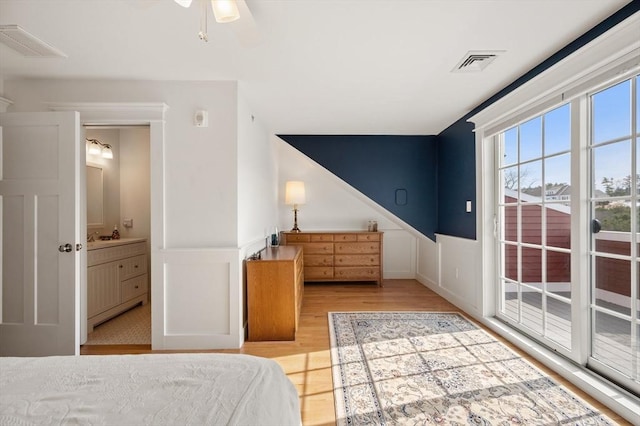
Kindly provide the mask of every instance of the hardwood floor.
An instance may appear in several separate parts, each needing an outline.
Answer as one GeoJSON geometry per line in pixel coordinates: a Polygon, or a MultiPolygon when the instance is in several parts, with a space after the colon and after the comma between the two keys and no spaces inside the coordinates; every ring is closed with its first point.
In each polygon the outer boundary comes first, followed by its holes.
{"type": "MultiPolygon", "coordinates": [[[[208,351],[212,352],[240,353],[266,357],[276,360],[282,367],[299,392],[303,423],[308,426],[315,425],[335,425],[335,418],[330,356],[327,312],[356,311],[424,311],[463,312],[415,280],[384,280],[384,288],[373,284],[314,284],[310,283],[306,284],[298,333],[294,342],[246,342],[240,350],[208,351]]],[[[576,393],[620,424],[629,424],[612,411],[510,344],[494,333],[489,332],[561,383],[572,389],[576,393]]],[[[96,345],[80,347],[82,355],[104,354],[164,353],[173,351],[150,351],[150,345],[96,345]]]]}

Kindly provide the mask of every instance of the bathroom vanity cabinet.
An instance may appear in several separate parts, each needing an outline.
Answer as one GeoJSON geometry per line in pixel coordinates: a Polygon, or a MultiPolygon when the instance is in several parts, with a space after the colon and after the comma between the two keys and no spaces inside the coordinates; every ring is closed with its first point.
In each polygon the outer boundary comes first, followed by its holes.
{"type": "Polygon", "coordinates": [[[95,326],[125,311],[138,304],[148,304],[148,291],[149,285],[147,245],[145,238],[126,238],[121,240],[98,241],[88,243],[87,259],[87,329],[90,334],[95,326]]]}

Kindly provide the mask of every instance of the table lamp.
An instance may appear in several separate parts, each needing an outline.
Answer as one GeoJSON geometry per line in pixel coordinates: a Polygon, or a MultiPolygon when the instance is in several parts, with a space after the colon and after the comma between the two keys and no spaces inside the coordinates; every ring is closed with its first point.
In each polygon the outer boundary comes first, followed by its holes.
{"type": "Polygon", "coordinates": [[[301,232],[297,224],[297,220],[298,204],[304,204],[306,200],[304,182],[300,181],[287,181],[285,189],[285,204],[289,205],[293,205],[294,217],[294,224],[293,228],[290,232],[301,232]]]}

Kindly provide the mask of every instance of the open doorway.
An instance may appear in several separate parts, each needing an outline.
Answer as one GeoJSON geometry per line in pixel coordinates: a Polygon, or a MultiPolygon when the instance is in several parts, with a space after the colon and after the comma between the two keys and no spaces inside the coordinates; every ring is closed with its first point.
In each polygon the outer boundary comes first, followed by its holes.
{"type": "Polygon", "coordinates": [[[87,345],[122,344],[151,344],[150,261],[151,219],[150,194],[150,129],[149,125],[124,126],[111,125],[107,126],[85,126],[87,148],[94,146],[96,152],[87,149],[87,289],[86,293],[87,317],[87,345]],[[108,146],[112,154],[112,158],[105,154],[108,146]]]}

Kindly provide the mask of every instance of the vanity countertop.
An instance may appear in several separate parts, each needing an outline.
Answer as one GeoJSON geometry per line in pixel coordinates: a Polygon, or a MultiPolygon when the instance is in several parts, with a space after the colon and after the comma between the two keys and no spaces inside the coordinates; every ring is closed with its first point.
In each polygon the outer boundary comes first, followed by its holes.
{"type": "Polygon", "coordinates": [[[136,243],[141,242],[145,242],[147,238],[121,238],[116,240],[103,240],[105,241],[100,240],[87,243],[87,250],[92,250],[106,248],[121,245],[136,243]]]}

